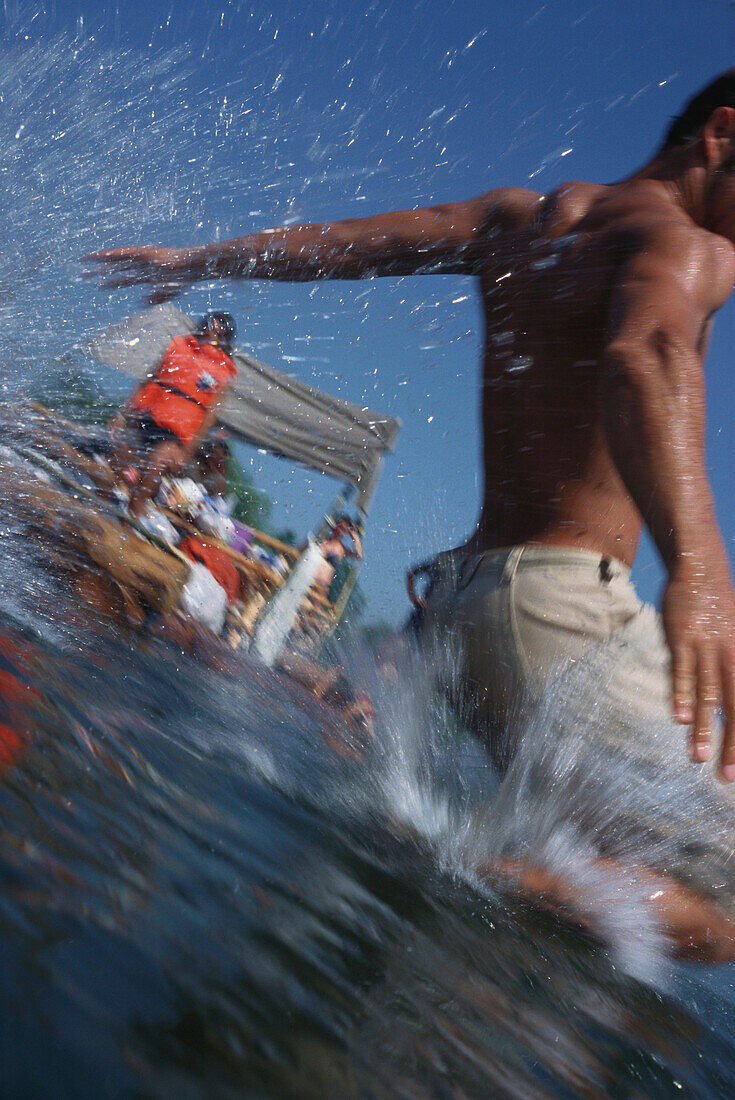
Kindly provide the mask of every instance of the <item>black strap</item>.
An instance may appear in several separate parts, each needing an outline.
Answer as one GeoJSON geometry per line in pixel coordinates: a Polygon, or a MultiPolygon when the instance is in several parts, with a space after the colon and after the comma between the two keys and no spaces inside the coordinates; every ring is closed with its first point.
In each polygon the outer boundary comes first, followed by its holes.
{"type": "Polygon", "coordinates": [[[150,379],[161,388],[173,394],[181,397],[195,404],[206,412],[208,407],[191,395],[186,393],[178,388],[155,377],[150,379]]]}

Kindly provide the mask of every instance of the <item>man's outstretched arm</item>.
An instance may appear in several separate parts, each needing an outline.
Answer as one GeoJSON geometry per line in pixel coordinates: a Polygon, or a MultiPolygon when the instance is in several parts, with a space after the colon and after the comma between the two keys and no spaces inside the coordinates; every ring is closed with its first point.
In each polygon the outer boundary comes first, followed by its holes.
{"type": "Polygon", "coordinates": [[[698,762],[710,758],[713,709],[721,703],[726,721],[719,769],[724,779],[735,780],[735,599],[728,560],[715,515],[714,501],[705,466],[705,396],[701,345],[708,316],[725,300],[732,286],[735,264],[731,252],[714,248],[703,254],[684,229],[666,227],[650,236],[637,256],[625,266],[613,297],[609,336],[604,355],[603,414],[612,453],[623,479],[650,531],[668,572],[662,607],[663,623],[673,662],[673,711],[678,722],[692,725],[692,756],[698,762]]]}
{"type": "Polygon", "coordinates": [[[159,288],[152,297],[171,297],[185,284],[215,277],[241,277],[296,281],[437,273],[475,274],[486,250],[488,238],[496,227],[539,199],[535,193],[513,188],[496,190],[469,201],[331,222],[280,227],[213,244],[177,249],[142,246],[117,248],[94,253],[85,260],[100,265],[108,287],[150,283],[159,288]]]}

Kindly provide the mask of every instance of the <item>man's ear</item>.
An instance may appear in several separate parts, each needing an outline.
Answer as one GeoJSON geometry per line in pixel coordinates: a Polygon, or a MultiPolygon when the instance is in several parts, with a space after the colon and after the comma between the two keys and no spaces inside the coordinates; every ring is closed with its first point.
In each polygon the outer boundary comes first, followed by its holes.
{"type": "Polygon", "coordinates": [[[709,167],[717,168],[732,158],[735,153],[735,108],[724,106],[720,106],[713,111],[703,128],[703,141],[705,158],[709,167]]]}

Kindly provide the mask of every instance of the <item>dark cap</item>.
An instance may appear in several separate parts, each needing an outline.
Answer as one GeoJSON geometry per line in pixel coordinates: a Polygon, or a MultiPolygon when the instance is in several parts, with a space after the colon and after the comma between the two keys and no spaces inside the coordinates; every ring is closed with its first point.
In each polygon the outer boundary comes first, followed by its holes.
{"type": "Polygon", "coordinates": [[[233,317],[229,312],[213,311],[208,311],[201,320],[199,326],[199,332],[202,334],[210,330],[214,327],[218,329],[221,342],[227,346],[231,346],[236,334],[236,325],[233,317]]]}

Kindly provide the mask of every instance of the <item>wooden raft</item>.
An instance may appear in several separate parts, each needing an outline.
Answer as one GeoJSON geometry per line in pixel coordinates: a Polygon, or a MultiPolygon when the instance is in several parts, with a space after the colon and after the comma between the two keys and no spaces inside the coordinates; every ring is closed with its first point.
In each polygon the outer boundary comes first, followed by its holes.
{"type": "Polygon", "coordinates": [[[131,528],[8,463],[0,463],[3,490],[31,531],[37,535],[52,567],[69,572],[77,583],[74,589],[82,596],[93,590],[95,606],[104,603],[105,583],[109,591],[111,613],[118,614],[122,611],[128,620],[141,622],[147,611],[165,615],[177,607],[190,570],[184,562],[137,535],[131,528]],[[93,584],[85,584],[85,572],[91,570],[95,580],[93,584]]]}
{"type": "MultiPolygon", "coordinates": [[[[92,602],[98,605],[105,600],[104,589],[100,592],[100,584],[109,582],[123,601],[126,619],[141,622],[147,609],[163,615],[177,606],[188,572],[186,565],[152,544],[139,538],[123,524],[105,516],[93,508],[70,502],[69,496],[31,480],[35,500],[34,521],[49,534],[49,515],[56,514],[55,532],[67,553],[72,550],[77,557],[100,571],[96,584],[82,583],[77,563],[77,590],[84,599],[92,592],[92,602]],[[53,494],[58,506],[52,504],[47,494],[53,494]],[[59,519],[59,510],[65,513],[66,521],[59,519]]],[[[109,487],[113,480],[110,473],[76,449],[63,435],[64,429],[78,434],[83,428],[40,403],[32,402],[29,407],[34,418],[34,441],[49,457],[78,469],[100,486],[109,487]]],[[[161,509],[175,526],[221,549],[234,563],[250,591],[249,601],[267,598],[285,582],[283,575],[263,563],[237,552],[211,534],[204,533],[176,513],[161,509]]],[[[321,632],[329,629],[336,617],[333,605],[317,586],[313,586],[303,601],[302,611],[321,632]]],[[[274,550],[294,562],[301,555],[299,550],[255,528],[250,528],[256,541],[274,550]]],[[[4,428],[12,434],[11,424],[6,421],[4,428]]],[[[256,618],[259,607],[253,605],[252,611],[256,618]]],[[[114,594],[108,593],[110,601],[115,602],[114,594]]]]}

